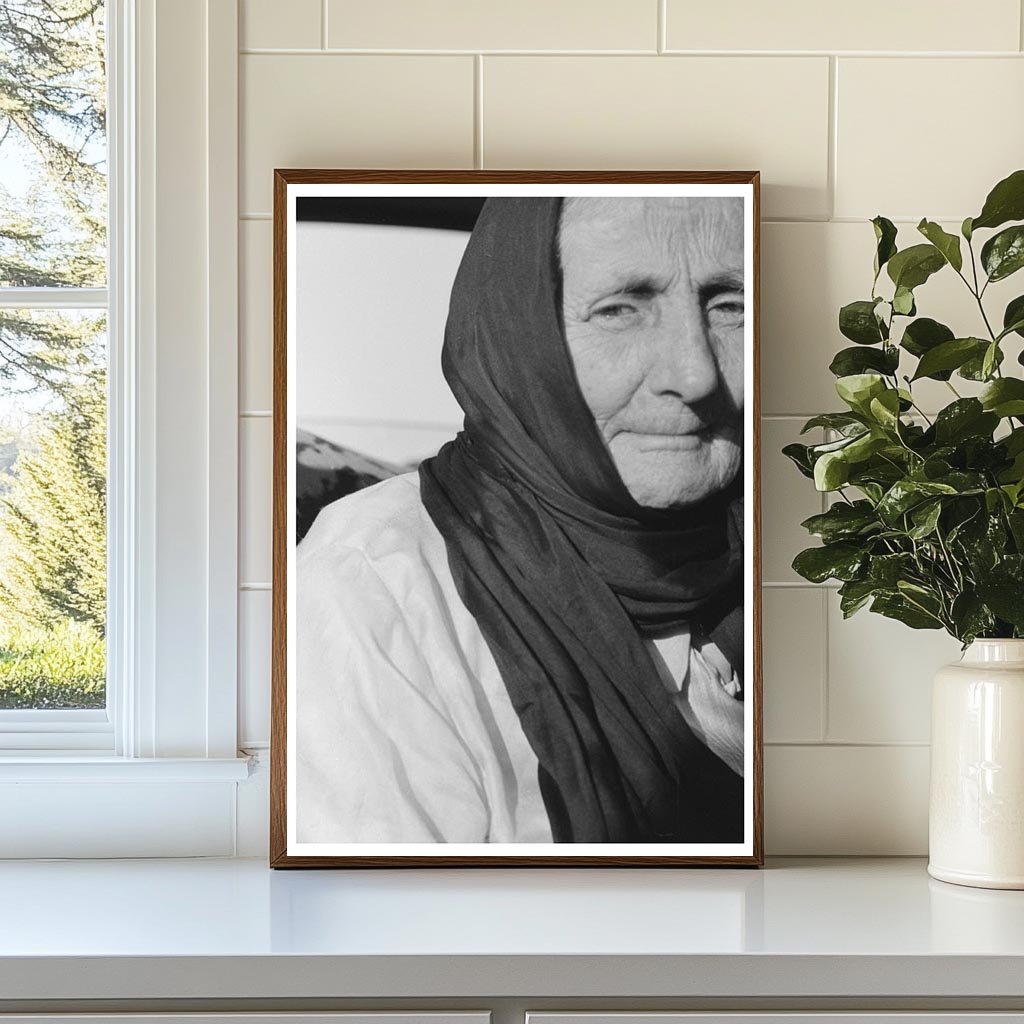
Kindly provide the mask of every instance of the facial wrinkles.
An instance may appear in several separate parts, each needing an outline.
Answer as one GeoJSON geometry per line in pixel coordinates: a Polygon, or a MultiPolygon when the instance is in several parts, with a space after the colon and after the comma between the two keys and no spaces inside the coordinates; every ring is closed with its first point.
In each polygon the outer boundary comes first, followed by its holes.
{"type": "MultiPolygon", "coordinates": [[[[692,430],[700,416],[678,399],[671,405],[648,393],[646,366],[652,351],[671,342],[683,332],[689,336],[688,352],[694,358],[717,359],[715,340],[710,329],[703,340],[707,348],[701,353],[696,335],[705,331],[699,291],[703,282],[724,271],[742,272],[728,252],[730,239],[737,236],[726,200],[667,204],[650,200],[612,201],[582,201],[567,222],[565,233],[573,242],[587,246],[589,259],[575,264],[574,292],[565,296],[567,305],[581,322],[572,333],[577,359],[604,354],[617,365],[618,389],[592,410],[607,439],[619,429],[692,430]],[[643,323],[618,335],[587,319],[593,309],[617,300],[609,298],[623,281],[649,277],[659,290],[643,323]],[[575,222],[589,216],[588,229],[577,235],[575,222]]],[[[742,203],[737,199],[737,211],[742,214],[742,203]]]]}
{"type": "Polygon", "coordinates": [[[586,200],[567,208],[562,230],[563,296],[566,336],[583,396],[629,490],[643,504],[662,506],[693,501],[728,481],[737,461],[738,406],[742,404],[742,315],[736,316],[735,306],[742,303],[742,202],[711,200],[586,200]],[[704,440],[679,444],[659,440],[657,435],[699,435],[704,440]],[[716,278],[724,294],[715,292],[716,278]]]}
{"type": "MultiPolygon", "coordinates": [[[[600,225],[603,230],[594,233],[604,252],[595,252],[595,264],[611,265],[627,275],[642,268],[651,270],[685,261],[695,275],[728,271],[742,277],[743,202],[739,197],[649,199],[587,198],[568,199],[563,217],[562,236],[572,233],[579,224],[600,225]]],[[[586,282],[596,299],[602,285],[611,285],[609,273],[599,275],[586,274],[586,282]]],[[[702,282],[691,275],[691,284],[696,288],[702,282]]]]}

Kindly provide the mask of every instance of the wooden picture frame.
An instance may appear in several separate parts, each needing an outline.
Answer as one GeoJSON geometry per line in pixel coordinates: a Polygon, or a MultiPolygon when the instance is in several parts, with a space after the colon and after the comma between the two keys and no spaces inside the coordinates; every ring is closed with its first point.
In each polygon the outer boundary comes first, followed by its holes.
{"type": "Polygon", "coordinates": [[[759,334],[759,173],[755,171],[699,172],[603,172],[279,169],[275,171],[273,277],[274,369],[273,424],[273,576],[270,866],[285,868],[304,867],[687,866],[761,866],[763,862],[763,740],[762,736],[759,334]],[[347,201],[398,196],[408,198],[464,195],[468,196],[509,195],[559,196],[581,194],[617,196],[662,195],[741,196],[744,210],[744,384],[742,458],[744,567],[742,571],[744,763],[743,842],[727,844],[728,853],[706,853],[706,844],[692,844],[693,851],[652,843],[610,843],[607,854],[552,841],[541,849],[531,841],[509,850],[508,841],[495,846],[438,840],[427,850],[422,842],[386,841],[306,842],[299,834],[296,773],[297,711],[288,705],[296,693],[294,637],[290,637],[289,596],[296,585],[296,417],[296,348],[301,346],[296,329],[296,204],[308,196],[342,196],[347,201]]]}

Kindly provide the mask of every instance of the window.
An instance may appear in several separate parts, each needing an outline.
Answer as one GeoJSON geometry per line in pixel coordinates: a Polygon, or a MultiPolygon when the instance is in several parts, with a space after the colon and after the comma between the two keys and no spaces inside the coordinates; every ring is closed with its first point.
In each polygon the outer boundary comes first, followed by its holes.
{"type": "MultiPolygon", "coordinates": [[[[50,394],[38,380],[16,397],[22,404],[0,442],[0,461],[25,449],[52,476],[73,451],[92,488],[51,488],[51,493],[91,497],[92,533],[78,527],[67,544],[67,507],[50,516],[58,580],[54,599],[99,602],[105,589],[105,613],[92,619],[94,633],[105,623],[106,688],[100,647],[81,644],[84,626],[70,626],[56,638],[68,656],[61,690],[79,689],[68,708],[42,702],[40,685],[24,707],[0,709],[0,857],[223,855],[233,853],[236,791],[249,770],[236,748],[237,572],[237,1],[227,0],[0,0],[0,223],[9,229],[0,241],[0,317],[61,356],[48,368],[28,363],[19,373],[43,372],[64,383],[65,394],[50,394]],[[34,92],[46,103],[64,104],[80,118],[94,106],[89,129],[63,125],[59,109],[47,107],[32,131],[47,131],[59,144],[57,162],[40,169],[7,122],[25,116],[25,96],[34,92]],[[77,72],[63,53],[55,77],[41,71],[46,47],[68,48],[86,29],[102,64],[77,72]],[[104,372],[106,402],[76,405],[72,423],[59,423],[88,384],[98,393],[104,372]],[[15,93],[20,47],[26,52],[28,93],[15,93]],[[55,420],[52,436],[33,421],[42,412],[55,420]],[[105,573],[101,514],[106,507],[105,573]],[[32,214],[46,230],[28,230],[32,214]]],[[[85,620],[78,605],[60,622],[85,620]]],[[[0,383],[6,397],[18,373],[0,383]]]]}
{"type": "Polygon", "coordinates": [[[110,746],[106,659],[107,307],[107,56],[104,0],[0,0],[0,235],[0,717],[3,729],[30,745],[47,733],[59,733],[61,745],[110,746]]]}

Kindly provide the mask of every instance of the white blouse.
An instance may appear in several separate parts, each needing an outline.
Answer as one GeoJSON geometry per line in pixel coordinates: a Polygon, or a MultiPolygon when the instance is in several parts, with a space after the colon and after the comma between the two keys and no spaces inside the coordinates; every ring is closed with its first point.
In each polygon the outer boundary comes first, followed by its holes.
{"type": "MultiPolygon", "coordinates": [[[[457,842],[462,843],[550,843],[552,835],[537,779],[538,764],[484,637],[456,591],[443,539],[421,503],[418,474],[409,472],[327,505],[299,546],[296,555],[296,830],[299,843],[457,842]]],[[[693,643],[688,629],[652,644],[652,653],[682,715],[706,744],[739,774],[743,773],[744,731],[743,703],[733,698],[739,685],[736,675],[713,643],[693,643]]]]}

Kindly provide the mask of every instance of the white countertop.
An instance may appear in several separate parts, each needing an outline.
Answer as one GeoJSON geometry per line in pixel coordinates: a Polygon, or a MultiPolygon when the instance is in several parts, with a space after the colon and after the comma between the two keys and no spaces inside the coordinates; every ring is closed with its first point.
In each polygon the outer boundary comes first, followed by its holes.
{"type": "Polygon", "coordinates": [[[1024,893],[969,889],[931,880],[919,859],[771,859],[765,869],[269,870],[261,860],[10,862],[0,864],[0,1000],[172,998],[186,992],[194,998],[377,997],[677,996],[989,996],[1024,997],[1024,893]]]}

